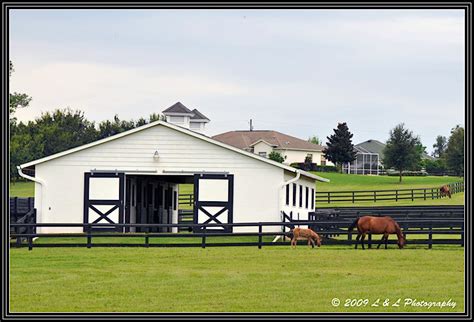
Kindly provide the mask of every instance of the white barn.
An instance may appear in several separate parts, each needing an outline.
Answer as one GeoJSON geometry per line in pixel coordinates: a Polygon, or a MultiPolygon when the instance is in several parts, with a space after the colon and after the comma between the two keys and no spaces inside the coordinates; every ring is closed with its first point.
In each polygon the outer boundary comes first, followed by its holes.
{"type": "MultiPolygon", "coordinates": [[[[38,223],[104,223],[113,226],[117,223],[178,223],[178,202],[179,184],[194,183],[194,223],[278,222],[282,220],[282,211],[293,212],[293,218],[308,219],[308,212],[314,211],[315,181],[329,181],[314,175],[270,160],[212,139],[204,135],[176,125],[161,121],[157,121],[107,138],[18,166],[20,175],[35,182],[35,205],[38,223]]],[[[58,227],[43,227],[37,232],[82,232],[84,228],[58,227]]],[[[232,231],[256,231],[256,227],[236,228],[232,231]]],[[[163,232],[177,232],[174,228],[159,230],[163,232]]],[[[268,227],[266,231],[275,231],[274,227],[268,227]]],[[[123,231],[139,231],[134,228],[123,231]]]]}

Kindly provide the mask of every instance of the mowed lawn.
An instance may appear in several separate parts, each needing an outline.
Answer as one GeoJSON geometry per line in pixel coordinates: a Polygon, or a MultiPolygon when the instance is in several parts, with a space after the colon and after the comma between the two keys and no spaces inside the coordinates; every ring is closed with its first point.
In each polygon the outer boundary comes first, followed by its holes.
{"type": "Polygon", "coordinates": [[[10,197],[34,197],[34,183],[30,181],[25,182],[21,181],[17,182],[10,182],[9,187],[10,197]]]}
{"type": "Polygon", "coordinates": [[[317,191],[343,191],[366,190],[389,190],[400,189],[423,188],[429,188],[434,187],[438,188],[445,184],[463,181],[463,177],[443,176],[407,176],[402,178],[402,182],[399,182],[399,177],[393,176],[386,176],[345,174],[330,172],[312,172],[331,181],[329,182],[317,182],[317,191]]]}
{"type": "Polygon", "coordinates": [[[460,312],[464,310],[464,291],[463,248],[456,246],[438,246],[431,250],[423,249],[397,249],[393,246],[387,250],[356,250],[346,246],[325,246],[314,250],[301,245],[294,249],[283,246],[265,247],[260,250],[254,247],[188,248],[70,248],[56,249],[52,248],[12,249],[10,255],[10,308],[12,312],[365,312],[437,312],[460,312]],[[404,306],[405,298],[428,301],[456,301],[456,308],[421,307],[404,306]],[[369,299],[369,305],[360,307],[344,307],[345,299],[369,299]],[[402,304],[398,307],[370,306],[379,298],[393,302],[400,298],[402,304]],[[330,303],[334,297],[341,301],[341,306],[335,307],[330,303]]]}

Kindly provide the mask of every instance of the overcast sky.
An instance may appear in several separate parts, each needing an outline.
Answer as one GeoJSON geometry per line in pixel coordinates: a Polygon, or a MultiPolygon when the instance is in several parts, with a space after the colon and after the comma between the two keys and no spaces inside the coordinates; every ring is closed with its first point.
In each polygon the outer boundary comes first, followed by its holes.
{"type": "Polygon", "coordinates": [[[190,108],[197,108],[210,119],[208,134],[212,135],[231,130],[248,129],[248,120],[252,117],[255,129],[273,129],[305,139],[315,134],[325,141],[339,122],[347,122],[355,144],[368,139],[387,140],[390,129],[402,121],[419,136],[430,152],[437,134],[448,136],[455,124],[464,124],[464,12],[460,10],[101,10],[42,10],[10,10],[10,57],[16,70],[11,78],[11,91],[25,92],[33,97],[30,107],[15,113],[19,120],[31,120],[45,111],[67,107],[84,110],[87,118],[94,121],[110,119],[116,114],[125,119],[137,119],[163,110],[178,101],[190,108]]]}

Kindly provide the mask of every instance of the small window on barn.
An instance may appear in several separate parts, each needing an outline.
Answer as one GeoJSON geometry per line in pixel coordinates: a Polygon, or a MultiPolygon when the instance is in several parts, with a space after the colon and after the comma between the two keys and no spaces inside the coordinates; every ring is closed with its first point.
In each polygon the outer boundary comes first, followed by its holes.
{"type": "Polygon", "coordinates": [[[303,207],[303,187],[301,184],[299,187],[299,207],[303,207]]]}
{"type": "Polygon", "coordinates": [[[170,116],[170,122],[177,123],[184,123],[184,116],[170,116]]]}
{"type": "Polygon", "coordinates": [[[314,210],[315,206],[315,190],[313,187],[311,190],[311,209],[314,210]]]}
{"type": "Polygon", "coordinates": [[[305,202],[305,208],[308,209],[309,203],[308,204],[309,198],[309,188],[307,187],[305,187],[305,190],[306,194],[305,192],[306,197],[305,202]]]}
{"type": "Polygon", "coordinates": [[[267,153],[265,152],[259,152],[258,155],[266,158],[267,157],[267,153]]]}
{"type": "Polygon", "coordinates": [[[293,183],[293,205],[295,208],[296,204],[296,197],[297,187],[295,183],[293,183]]]}
{"type": "Polygon", "coordinates": [[[288,183],[286,186],[286,205],[289,205],[290,199],[290,186],[288,183]]]}
{"type": "Polygon", "coordinates": [[[201,124],[196,122],[191,122],[190,125],[190,129],[197,130],[199,130],[201,128],[201,124]]]}

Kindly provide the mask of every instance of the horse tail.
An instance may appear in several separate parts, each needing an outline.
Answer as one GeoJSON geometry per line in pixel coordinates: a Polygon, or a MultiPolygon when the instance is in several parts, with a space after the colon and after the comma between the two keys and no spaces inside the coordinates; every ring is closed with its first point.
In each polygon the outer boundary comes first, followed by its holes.
{"type": "Polygon", "coordinates": [[[351,231],[358,225],[359,218],[360,217],[356,218],[354,222],[349,226],[348,230],[351,231]]]}

